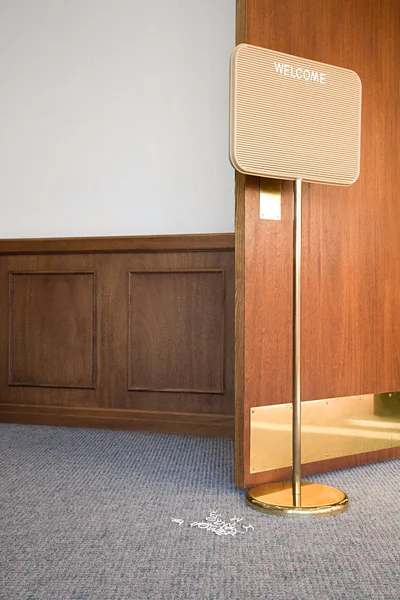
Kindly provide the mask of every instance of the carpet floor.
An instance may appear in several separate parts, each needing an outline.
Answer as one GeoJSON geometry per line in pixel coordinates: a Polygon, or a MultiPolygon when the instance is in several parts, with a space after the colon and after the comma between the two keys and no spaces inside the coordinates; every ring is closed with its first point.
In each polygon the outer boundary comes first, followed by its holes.
{"type": "Polygon", "coordinates": [[[229,440],[143,433],[1,424],[0,431],[1,548],[0,599],[5,600],[243,600],[251,598],[278,600],[373,599],[400,600],[400,459],[314,476],[312,480],[344,489],[352,503],[348,512],[336,517],[298,520],[268,516],[254,511],[243,503],[245,492],[233,487],[233,441],[229,440]]]}

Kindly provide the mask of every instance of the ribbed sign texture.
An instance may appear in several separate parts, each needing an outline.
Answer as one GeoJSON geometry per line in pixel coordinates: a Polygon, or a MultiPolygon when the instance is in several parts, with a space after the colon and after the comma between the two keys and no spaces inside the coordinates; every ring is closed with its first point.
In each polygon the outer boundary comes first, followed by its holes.
{"type": "Polygon", "coordinates": [[[230,135],[230,159],[233,166],[240,172],[257,176],[281,179],[301,179],[305,181],[341,185],[350,185],[358,179],[360,164],[361,101],[361,83],[357,74],[350,70],[242,43],[234,49],[231,59],[230,135]]]}

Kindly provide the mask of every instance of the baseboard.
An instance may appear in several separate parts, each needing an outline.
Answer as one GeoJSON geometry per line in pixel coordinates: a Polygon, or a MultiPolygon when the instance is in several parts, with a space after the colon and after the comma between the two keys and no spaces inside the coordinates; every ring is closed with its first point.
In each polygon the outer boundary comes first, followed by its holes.
{"type": "Polygon", "coordinates": [[[45,425],[75,427],[146,431],[160,433],[197,435],[198,436],[234,438],[234,415],[166,412],[158,411],[102,409],[67,407],[0,404],[0,422],[9,423],[45,425]]]}

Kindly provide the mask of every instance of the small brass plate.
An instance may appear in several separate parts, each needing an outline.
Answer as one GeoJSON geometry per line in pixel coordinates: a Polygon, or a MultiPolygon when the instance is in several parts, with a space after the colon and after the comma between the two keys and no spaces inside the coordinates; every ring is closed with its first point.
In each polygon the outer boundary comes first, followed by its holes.
{"type": "Polygon", "coordinates": [[[349,500],[346,494],[340,490],[326,485],[307,482],[301,484],[301,494],[300,501],[294,506],[292,490],[292,484],[288,482],[279,482],[257,486],[249,490],[246,496],[246,503],[254,509],[269,514],[277,516],[296,517],[314,517],[331,516],[339,514],[345,511],[349,506],[349,500]]]}
{"type": "Polygon", "coordinates": [[[269,220],[281,220],[281,181],[276,179],[260,178],[260,219],[269,220]]]}
{"type": "MultiPolygon", "coordinates": [[[[302,402],[301,431],[301,460],[302,464],[400,446],[400,392],[354,396],[302,402]]],[[[292,404],[286,404],[255,407],[250,409],[250,473],[254,473],[292,466],[292,404]]]]}

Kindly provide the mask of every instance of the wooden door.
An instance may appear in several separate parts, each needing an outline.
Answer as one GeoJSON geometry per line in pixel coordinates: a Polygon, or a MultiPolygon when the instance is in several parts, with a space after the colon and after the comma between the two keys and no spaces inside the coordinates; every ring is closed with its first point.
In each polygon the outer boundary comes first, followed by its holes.
{"type": "MultiPolygon", "coordinates": [[[[400,87],[398,77],[400,58],[400,1],[393,0],[239,0],[237,4],[237,43],[244,42],[351,69],[359,73],[363,88],[361,174],[357,182],[348,188],[309,184],[303,186],[302,361],[302,400],[308,400],[400,390],[400,200],[400,87]]],[[[250,407],[291,402],[292,320],[292,183],[282,183],[282,221],[259,221],[259,182],[257,178],[237,175],[236,206],[236,485],[248,486],[289,477],[291,468],[251,474],[249,466],[250,407]]],[[[400,456],[398,448],[328,460],[306,465],[302,472],[311,473],[400,456]]]]}

